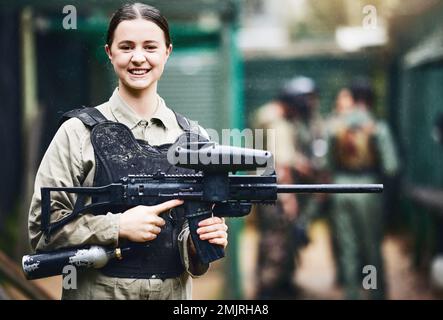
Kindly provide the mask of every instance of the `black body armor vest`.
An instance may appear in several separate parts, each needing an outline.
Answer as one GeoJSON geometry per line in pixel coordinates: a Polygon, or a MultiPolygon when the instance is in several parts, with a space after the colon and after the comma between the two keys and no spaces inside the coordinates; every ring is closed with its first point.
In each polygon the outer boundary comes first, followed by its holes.
{"type": "MultiPolygon", "coordinates": [[[[159,146],[152,146],[144,141],[136,140],[129,128],[123,124],[107,120],[96,108],[85,108],[70,111],[64,114],[62,121],[74,117],[80,119],[91,131],[91,141],[94,149],[96,166],[94,181],[94,187],[102,186],[119,182],[124,176],[140,174],[154,174],[160,170],[167,174],[186,174],[195,173],[194,170],[180,168],[170,164],[167,159],[167,151],[171,144],[166,144],[159,146]]],[[[155,240],[144,243],[135,243],[125,239],[120,241],[120,246],[132,246],[137,248],[129,254],[124,256],[122,260],[111,260],[104,268],[100,269],[106,276],[126,278],[158,278],[165,279],[180,276],[184,270],[178,245],[178,236],[185,221],[183,208],[174,208],[169,212],[159,215],[167,222],[155,240]]],[[[182,139],[192,134],[189,120],[176,113],[177,120],[180,126],[186,133],[178,138],[182,139]]],[[[118,208],[112,207],[99,214],[122,212],[130,208],[118,208]]],[[[92,197],[92,203],[100,202],[100,196],[92,197]]]]}

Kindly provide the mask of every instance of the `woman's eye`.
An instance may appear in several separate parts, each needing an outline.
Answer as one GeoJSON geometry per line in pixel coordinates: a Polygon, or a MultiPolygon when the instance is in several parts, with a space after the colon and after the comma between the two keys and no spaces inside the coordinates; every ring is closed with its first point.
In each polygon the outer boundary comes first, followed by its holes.
{"type": "Polygon", "coordinates": [[[144,48],[147,50],[148,50],[152,51],[157,49],[157,47],[155,46],[148,46],[144,48]]]}
{"type": "Polygon", "coordinates": [[[122,46],[119,48],[126,51],[131,49],[131,47],[129,46],[122,46]]]}

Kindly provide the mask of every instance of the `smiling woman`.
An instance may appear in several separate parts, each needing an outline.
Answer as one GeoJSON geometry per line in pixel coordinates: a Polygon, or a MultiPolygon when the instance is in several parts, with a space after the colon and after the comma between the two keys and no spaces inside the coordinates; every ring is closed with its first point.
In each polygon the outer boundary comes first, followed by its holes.
{"type": "Polygon", "coordinates": [[[114,69],[119,78],[119,83],[120,93],[125,100],[132,103],[133,107],[144,116],[150,116],[155,110],[146,110],[146,105],[151,106],[157,106],[153,101],[144,101],[137,98],[141,95],[151,99],[156,99],[157,83],[163,73],[164,67],[172,50],[172,44],[166,40],[164,31],[155,23],[151,21],[145,20],[140,17],[134,20],[127,20],[120,23],[113,32],[113,36],[105,47],[106,52],[114,67],[114,69]]]}
{"type": "MultiPolygon", "coordinates": [[[[144,4],[137,3],[124,5],[114,13],[110,21],[105,49],[118,78],[118,86],[108,101],[96,107],[70,111],[64,115],[63,122],[45,153],[36,176],[34,193],[29,214],[29,234],[32,248],[37,251],[48,251],[65,247],[96,245],[115,247],[140,243],[135,254],[110,263],[100,270],[87,270],[78,274],[76,290],[63,290],[63,299],[191,299],[191,278],[204,274],[209,266],[198,259],[184,217],[183,200],[173,200],[151,206],[139,206],[131,208],[112,208],[97,215],[85,214],[76,217],[67,224],[43,234],[41,227],[45,220],[41,215],[41,187],[90,186],[101,186],[116,182],[131,174],[153,174],[159,169],[167,173],[190,173],[188,169],[174,168],[167,160],[167,147],[191,131],[189,120],[167,108],[165,101],[157,94],[157,85],[172,50],[168,23],[156,8],[144,4]]],[[[200,222],[197,232],[201,239],[225,248],[227,244],[227,227],[223,219],[214,217],[200,222]]],[[[70,194],[59,192],[52,196],[50,221],[57,221],[73,212],[77,200],[70,194]]],[[[203,140],[207,138],[204,130],[200,128],[203,140]]],[[[100,200],[92,198],[92,202],[100,200]]]]}
{"type": "Polygon", "coordinates": [[[105,48],[107,54],[119,79],[120,95],[144,116],[151,116],[155,110],[146,108],[146,106],[156,106],[157,82],[161,76],[172,49],[167,20],[153,7],[137,3],[137,4],[124,6],[113,15],[109,26],[105,48]],[[151,101],[143,101],[140,96],[145,97],[151,101]]]}

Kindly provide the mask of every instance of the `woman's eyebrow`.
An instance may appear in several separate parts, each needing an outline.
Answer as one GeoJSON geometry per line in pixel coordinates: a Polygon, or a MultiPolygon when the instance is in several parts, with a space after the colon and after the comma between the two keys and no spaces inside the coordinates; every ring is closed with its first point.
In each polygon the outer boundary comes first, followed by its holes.
{"type": "Polygon", "coordinates": [[[125,44],[132,44],[133,42],[134,41],[126,40],[122,40],[124,41],[120,41],[118,44],[118,45],[125,44]]]}
{"type": "MultiPolygon", "coordinates": [[[[118,41],[118,45],[125,44],[132,44],[136,42],[129,40],[123,40],[119,42],[118,41]]],[[[146,40],[142,42],[146,44],[148,43],[148,44],[152,43],[156,44],[159,42],[155,40],[146,40]]]]}

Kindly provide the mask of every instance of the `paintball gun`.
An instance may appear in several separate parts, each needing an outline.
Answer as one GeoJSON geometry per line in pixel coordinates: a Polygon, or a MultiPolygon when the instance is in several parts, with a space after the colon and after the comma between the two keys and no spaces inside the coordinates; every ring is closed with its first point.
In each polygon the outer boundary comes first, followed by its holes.
{"type": "MultiPolygon", "coordinates": [[[[185,217],[189,223],[190,232],[197,254],[202,262],[208,263],[224,257],[224,248],[200,239],[196,231],[200,221],[212,216],[229,217],[241,217],[249,214],[252,204],[274,204],[278,193],[375,193],[382,192],[384,186],[380,184],[315,184],[311,185],[305,184],[279,185],[274,171],[273,154],[267,151],[219,145],[212,142],[197,142],[173,147],[168,152],[168,161],[178,167],[193,169],[198,173],[180,175],[166,174],[160,171],[152,175],[132,175],[122,178],[120,182],[100,187],[41,187],[42,203],[42,230],[47,237],[53,231],[61,227],[82,213],[106,214],[113,208],[129,208],[139,205],[155,205],[171,199],[184,199],[185,217]],[[50,214],[51,192],[61,192],[74,193],[78,195],[72,214],[59,221],[50,223],[50,214]],[[237,175],[236,172],[254,170],[258,168],[265,168],[263,175],[237,175]],[[96,196],[100,200],[85,206],[85,199],[90,196],[96,196]]],[[[29,280],[61,274],[64,266],[69,264],[82,268],[101,268],[111,259],[121,259],[135,248],[140,245],[117,248],[109,248],[98,246],[78,248],[70,248],[24,256],[22,262],[23,271],[29,280]]]]}

